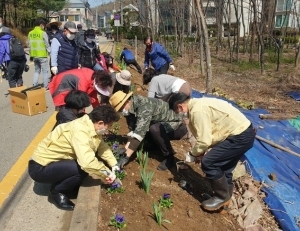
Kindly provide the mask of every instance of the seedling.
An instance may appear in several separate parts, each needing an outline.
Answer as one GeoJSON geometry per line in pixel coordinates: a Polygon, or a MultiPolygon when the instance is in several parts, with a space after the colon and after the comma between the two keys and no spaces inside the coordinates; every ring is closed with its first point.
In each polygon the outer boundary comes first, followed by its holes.
{"type": "Polygon", "coordinates": [[[155,172],[146,172],[146,170],[144,169],[140,169],[141,178],[142,186],[144,190],[147,193],[145,194],[149,194],[150,187],[151,183],[154,173],[155,172]]]}
{"type": "Polygon", "coordinates": [[[107,190],[107,192],[111,194],[118,193],[123,193],[125,190],[121,185],[120,183],[113,183],[107,190]]]}
{"type": "Polygon", "coordinates": [[[142,150],[141,148],[141,150],[137,151],[137,157],[139,164],[140,165],[142,169],[146,169],[146,168],[148,164],[148,154],[147,152],[143,153],[142,150]]]}
{"type": "Polygon", "coordinates": [[[123,180],[125,178],[126,174],[124,170],[116,170],[115,173],[116,177],[121,180],[123,180]]]}
{"type": "Polygon", "coordinates": [[[162,197],[160,197],[159,204],[160,206],[164,208],[168,208],[168,209],[172,207],[173,206],[173,202],[170,197],[170,194],[168,193],[164,193],[162,197]]]}
{"type": "Polygon", "coordinates": [[[126,227],[126,224],[124,216],[119,215],[119,214],[114,215],[116,216],[111,217],[111,219],[109,223],[110,226],[113,226],[118,229],[121,229],[126,227]]]}
{"type": "Polygon", "coordinates": [[[154,217],[159,226],[163,225],[162,224],[162,222],[171,223],[169,220],[163,219],[163,213],[162,208],[161,206],[156,204],[155,202],[153,205],[154,213],[154,217]]]}

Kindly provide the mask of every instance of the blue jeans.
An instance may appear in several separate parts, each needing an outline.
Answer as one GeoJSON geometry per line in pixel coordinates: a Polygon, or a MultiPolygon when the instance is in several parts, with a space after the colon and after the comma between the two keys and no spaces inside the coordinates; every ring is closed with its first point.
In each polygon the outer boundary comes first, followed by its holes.
{"type": "Polygon", "coordinates": [[[43,85],[46,89],[48,86],[49,79],[48,72],[48,58],[46,58],[34,57],[34,62],[35,70],[34,74],[33,85],[35,86],[39,84],[39,75],[41,72],[42,70],[43,74],[43,85]]]}
{"type": "Polygon", "coordinates": [[[93,68],[94,71],[104,70],[100,64],[98,63],[96,63],[93,68]]]}

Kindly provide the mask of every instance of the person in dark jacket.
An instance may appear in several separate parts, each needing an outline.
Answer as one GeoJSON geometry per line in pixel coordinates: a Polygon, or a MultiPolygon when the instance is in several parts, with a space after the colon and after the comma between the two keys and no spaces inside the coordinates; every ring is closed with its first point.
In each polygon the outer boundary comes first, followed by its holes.
{"type": "Polygon", "coordinates": [[[55,75],[56,75],[62,72],[76,68],[78,68],[78,54],[76,44],[74,40],[75,36],[77,32],[76,24],[71,21],[69,21],[65,23],[63,31],[55,34],[51,44],[51,53],[50,51],[51,59],[51,72],[55,75]]]}
{"type": "Polygon", "coordinates": [[[78,33],[76,34],[75,38],[75,42],[77,46],[82,43],[83,43],[84,39],[84,37],[85,29],[84,31],[81,24],[77,24],[78,33]]]}
{"type": "Polygon", "coordinates": [[[66,96],[64,100],[65,104],[64,106],[60,107],[59,111],[56,116],[56,123],[53,128],[53,131],[57,125],[64,123],[69,122],[77,118],[79,118],[85,114],[85,108],[90,106],[91,104],[89,96],[86,92],[78,90],[71,90],[66,96]]]}
{"type": "Polygon", "coordinates": [[[148,37],[144,38],[144,43],[146,46],[145,53],[145,57],[144,66],[147,70],[150,66],[150,62],[152,63],[151,64],[158,74],[167,74],[169,67],[173,71],[175,71],[175,68],[172,62],[172,60],[169,54],[161,44],[154,42],[153,41],[152,37],[148,37]]]}
{"type": "Polygon", "coordinates": [[[82,67],[86,67],[94,70],[95,71],[100,70],[104,70],[98,62],[101,62],[100,53],[100,51],[97,46],[95,42],[95,37],[96,35],[94,30],[92,29],[88,29],[88,30],[84,32],[84,41],[83,41],[76,46],[78,46],[79,66],[82,67]]]}
{"type": "Polygon", "coordinates": [[[132,52],[125,47],[122,52],[120,58],[121,62],[124,58],[124,61],[128,66],[131,65],[131,64],[135,66],[139,73],[142,74],[142,70],[140,66],[137,62],[132,52]]]}

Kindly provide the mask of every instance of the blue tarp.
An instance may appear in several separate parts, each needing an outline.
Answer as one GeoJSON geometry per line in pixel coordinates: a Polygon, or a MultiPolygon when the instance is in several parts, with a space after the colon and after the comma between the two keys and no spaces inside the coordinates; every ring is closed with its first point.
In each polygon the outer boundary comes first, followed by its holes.
{"type": "Polygon", "coordinates": [[[292,92],[288,92],[287,95],[288,95],[294,99],[298,101],[300,101],[300,92],[298,91],[299,92],[295,91],[294,91],[292,92]]]}
{"type": "MultiPolygon", "coordinates": [[[[248,172],[252,175],[254,179],[264,183],[263,191],[264,190],[266,194],[265,201],[282,229],[286,231],[300,230],[300,157],[288,153],[256,139],[253,148],[246,153],[243,160],[246,160],[247,164],[246,165],[248,172]],[[271,173],[276,175],[276,180],[272,180],[268,177],[271,173]]],[[[286,120],[282,121],[266,120],[262,120],[259,118],[259,114],[267,114],[268,112],[262,109],[246,110],[239,108],[252,123],[257,130],[257,135],[291,150],[297,153],[300,153],[300,132],[295,128],[286,120]]],[[[205,95],[193,90],[192,98],[209,97],[213,97],[205,95]]],[[[229,101],[231,103],[237,107],[236,103],[229,101]]]]}

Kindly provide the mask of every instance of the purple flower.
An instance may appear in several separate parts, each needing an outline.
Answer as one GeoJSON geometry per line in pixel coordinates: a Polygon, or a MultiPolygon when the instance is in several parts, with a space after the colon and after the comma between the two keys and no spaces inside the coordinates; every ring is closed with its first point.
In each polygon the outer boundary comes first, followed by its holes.
{"type": "Polygon", "coordinates": [[[115,218],[116,222],[121,224],[121,223],[125,222],[124,216],[122,216],[118,214],[116,214],[115,218]]]}
{"type": "Polygon", "coordinates": [[[118,183],[113,183],[111,186],[112,189],[115,189],[120,187],[120,184],[118,183]]]}
{"type": "Polygon", "coordinates": [[[114,149],[112,150],[117,150],[119,146],[119,144],[115,142],[112,147],[114,149]]]}
{"type": "Polygon", "coordinates": [[[163,195],[163,199],[169,199],[170,198],[170,194],[168,193],[164,193],[163,195]]]}

